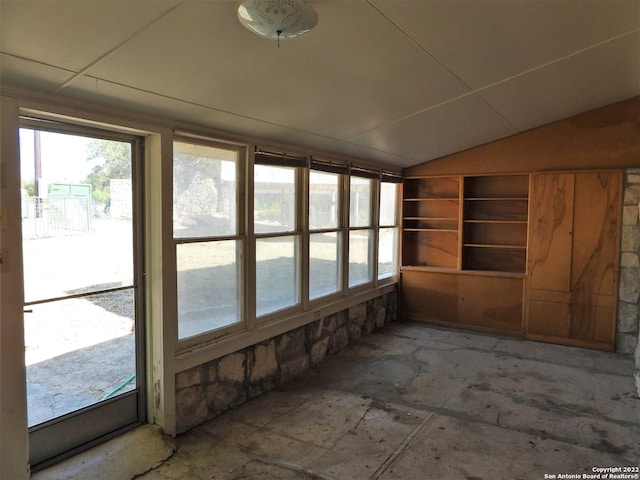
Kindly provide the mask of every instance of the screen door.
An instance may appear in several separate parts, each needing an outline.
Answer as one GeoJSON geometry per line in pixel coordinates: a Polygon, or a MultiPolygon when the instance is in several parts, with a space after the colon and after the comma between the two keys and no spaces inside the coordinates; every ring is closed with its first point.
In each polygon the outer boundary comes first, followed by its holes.
{"type": "Polygon", "coordinates": [[[22,236],[23,240],[25,349],[30,456],[33,469],[74,453],[142,420],[144,403],[142,397],[143,378],[140,285],[137,259],[141,258],[138,232],[140,203],[139,170],[142,144],[139,139],[114,133],[83,130],[76,127],[58,124],[42,126],[37,122],[25,121],[20,131],[22,236]]]}

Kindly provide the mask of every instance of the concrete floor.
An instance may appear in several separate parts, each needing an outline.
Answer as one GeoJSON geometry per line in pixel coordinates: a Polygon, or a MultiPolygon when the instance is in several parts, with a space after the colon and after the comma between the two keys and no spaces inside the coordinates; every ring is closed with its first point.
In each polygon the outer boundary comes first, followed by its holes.
{"type": "Polygon", "coordinates": [[[28,418],[30,426],[35,425],[99,402],[106,394],[119,395],[135,388],[135,379],[125,384],[126,380],[135,374],[135,340],[133,334],[128,334],[44,360],[26,367],[27,383],[28,418]],[[118,386],[123,388],[115,391],[118,386]]]}
{"type": "Polygon", "coordinates": [[[147,426],[153,441],[134,440],[138,448],[116,448],[120,438],[34,476],[41,480],[64,478],[123,479],[166,480],[365,479],[442,479],[481,480],[546,479],[561,474],[578,476],[565,478],[638,478],[637,470],[627,477],[582,477],[604,467],[637,467],[640,463],[640,401],[635,394],[633,361],[627,356],[397,322],[362,340],[281,389],[266,394],[179,437],[175,443],[159,441],[159,431],[147,426]],[[147,458],[146,465],[139,465],[142,451],[147,458]]]}

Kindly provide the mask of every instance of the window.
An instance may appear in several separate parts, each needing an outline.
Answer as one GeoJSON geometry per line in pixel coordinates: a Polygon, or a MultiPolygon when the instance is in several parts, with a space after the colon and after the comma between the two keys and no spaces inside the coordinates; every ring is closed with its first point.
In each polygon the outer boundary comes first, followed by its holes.
{"type": "Polygon", "coordinates": [[[312,300],[338,292],[341,288],[341,269],[342,233],[340,229],[340,190],[342,175],[335,173],[318,171],[312,169],[309,174],[309,299],[312,300]]]}
{"type": "Polygon", "coordinates": [[[183,339],[239,323],[242,318],[242,255],[244,240],[239,231],[238,210],[238,188],[237,181],[240,149],[206,143],[195,143],[188,141],[175,141],[174,146],[173,169],[173,234],[176,247],[178,320],[178,338],[183,339]]]}
{"type": "Polygon", "coordinates": [[[301,237],[298,227],[299,183],[299,167],[277,164],[283,160],[277,157],[265,159],[262,155],[256,154],[256,164],[254,168],[254,231],[255,235],[256,315],[259,317],[300,304],[300,259],[301,237]]]}
{"type": "Polygon", "coordinates": [[[255,234],[283,232],[295,230],[296,196],[296,168],[267,165],[256,165],[254,172],[254,230],[255,234]]]}
{"type": "Polygon", "coordinates": [[[352,176],[350,180],[350,227],[368,227],[372,225],[371,202],[373,182],[371,179],[352,176]]]}
{"type": "Polygon", "coordinates": [[[349,257],[348,280],[349,288],[371,282],[373,278],[373,253],[374,235],[372,209],[372,198],[374,182],[372,179],[355,176],[351,176],[349,194],[350,199],[349,232],[349,257]]]}
{"type": "Polygon", "coordinates": [[[377,172],[349,166],[345,163],[312,159],[302,156],[255,151],[252,172],[245,178],[242,159],[246,151],[243,147],[188,137],[177,137],[174,143],[173,181],[173,228],[177,273],[178,340],[185,340],[209,333],[209,338],[245,329],[306,310],[308,304],[318,305],[349,294],[349,289],[372,287],[380,280],[392,281],[397,271],[398,218],[396,214],[398,186],[377,172]]]}
{"type": "Polygon", "coordinates": [[[379,222],[378,251],[378,279],[382,279],[394,276],[397,272],[398,246],[398,236],[399,228],[397,220],[397,207],[398,183],[383,181],[380,183],[379,222]]]}

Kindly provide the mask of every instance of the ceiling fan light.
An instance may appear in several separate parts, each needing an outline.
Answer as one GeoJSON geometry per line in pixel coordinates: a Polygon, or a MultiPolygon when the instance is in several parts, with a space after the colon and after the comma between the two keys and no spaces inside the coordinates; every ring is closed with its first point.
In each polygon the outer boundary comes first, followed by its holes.
{"type": "Polygon", "coordinates": [[[318,16],[314,9],[304,0],[244,0],[238,9],[238,17],[240,22],[251,31],[263,37],[274,39],[282,39],[291,38],[305,33],[313,28],[318,23],[318,16]]]}

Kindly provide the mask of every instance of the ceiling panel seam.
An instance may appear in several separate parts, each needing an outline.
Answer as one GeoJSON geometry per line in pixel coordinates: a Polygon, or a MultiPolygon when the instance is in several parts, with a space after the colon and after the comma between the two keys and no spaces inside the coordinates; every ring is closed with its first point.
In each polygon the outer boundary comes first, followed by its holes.
{"type": "Polygon", "coordinates": [[[575,51],[571,53],[557,58],[548,62],[544,63],[523,71],[516,74],[493,83],[479,88],[475,90],[475,94],[503,84],[533,72],[564,61],[615,41],[634,34],[640,32],[640,27],[632,30],[596,43],[584,48],[575,51]]]}
{"type": "MultiPolygon", "coordinates": [[[[522,130],[517,127],[492,105],[482,97],[481,93],[487,90],[506,83],[536,71],[567,60],[571,58],[620,39],[634,34],[640,32],[640,27],[630,31],[617,35],[606,40],[601,41],[579,50],[523,71],[493,83],[484,86],[447,100],[418,110],[410,114],[403,116],[356,133],[346,138],[354,138],[382,127],[386,127],[422,114],[450,103],[454,102],[472,95],[476,95],[480,101],[481,101],[502,118],[516,131],[522,130]]],[[[424,49],[430,55],[437,60],[437,58],[424,49]]],[[[411,39],[419,45],[418,41],[411,39]]],[[[366,0],[370,3],[370,0],[366,0]]]]}
{"type": "Polygon", "coordinates": [[[111,49],[101,55],[84,67],[78,71],[70,78],[50,92],[51,95],[55,95],[75,81],[77,79],[86,74],[90,69],[98,64],[102,61],[123,48],[128,43],[150,27],[185,3],[185,1],[181,1],[159,15],[144,26],[116,45],[111,49]]]}
{"type": "Polygon", "coordinates": [[[429,56],[471,91],[473,90],[471,86],[466,83],[457,73],[450,68],[427,48],[423,45],[381,8],[375,4],[373,0],[366,0],[368,4],[404,35],[408,39],[429,56]]]}
{"type": "MultiPolygon", "coordinates": [[[[469,90],[469,92],[419,111],[413,113],[404,117],[395,119],[388,123],[382,124],[358,133],[348,138],[352,138],[384,126],[390,125],[422,113],[431,109],[436,108],[476,93],[472,87],[451,68],[448,66],[425,46],[413,36],[380,7],[375,4],[373,0],[367,0],[367,3],[397,29],[408,39],[429,56],[450,74],[469,90]]],[[[478,99],[507,123],[515,132],[520,130],[499,111],[485,99],[478,95],[478,99]]]]}
{"type": "MultiPolygon", "coordinates": [[[[346,144],[365,149],[373,152],[377,152],[392,156],[399,159],[410,160],[414,162],[415,158],[409,157],[359,143],[350,141],[346,139],[333,137],[280,124],[274,122],[213,107],[155,92],[112,81],[89,75],[85,75],[85,77],[139,92],[169,100],[196,107],[260,123],[319,138],[332,141],[337,143],[346,144]]],[[[223,125],[218,125],[217,128],[223,128],[223,125]]]]}
{"type": "MultiPolygon", "coordinates": [[[[349,139],[354,138],[377,129],[389,126],[417,116],[427,112],[457,101],[461,100],[470,96],[477,96],[479,100],[488,105],[491,109],[495,111],[495,109],[481,98],[476,91],[471,91],[466,93],[424,108],[407,115],[403,116],[367,129],[347,137],[349,139]]],[[[519,131],[516,127],[512,127],[518,131],[519,131]]],[[[507,121],[510,125],[512,123],[507,121]]]]}
{"type": "Polygon", "coordinates": [[[0,51],[0,55],[2,55],[20,60],[47,67],[66,72],[70,74],[76,74],[73,70],[57,65],[55,65],[19,55],[11,53],[0,51]]]}

